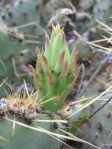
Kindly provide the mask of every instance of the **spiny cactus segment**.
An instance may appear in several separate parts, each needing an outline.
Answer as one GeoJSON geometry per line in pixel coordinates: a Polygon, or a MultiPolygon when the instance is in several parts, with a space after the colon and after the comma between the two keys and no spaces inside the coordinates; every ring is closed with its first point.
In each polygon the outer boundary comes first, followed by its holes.
{"type": "Polygon", "coordinates": [[[47,33],[45,31],[45,51],[41,53],[38,47],[36,50],[37,58],[36,71],[31,65],[30,67],[33,73],[34,79],[34,83],[37,89],[38,91],[39,89],[39,94],[38,98],[42,101],[43,101],[44,108],[48,110],[57,111],[61,108],[64,103],[65,100],[69,93],[74,90],[75,85],[76,87],[76,83],[78,76],[78,75],[81,69],[81,66],[76,66],[76,63],[78,55],[77,47],[78,43],[75,46],[71,54],[69,51],[63,30],[63,28],[62,30],[58,24],[57,26],[53,26],[52,29],[51,39],[49,39],[49,37],[47,33]]]}

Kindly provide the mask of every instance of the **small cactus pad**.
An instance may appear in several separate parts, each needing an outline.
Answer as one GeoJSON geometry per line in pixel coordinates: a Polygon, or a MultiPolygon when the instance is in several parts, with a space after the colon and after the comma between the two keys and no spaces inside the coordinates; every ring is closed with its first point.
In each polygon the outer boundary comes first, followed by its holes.
{"type": "Polygon", "coordinates": [[[70,92],[74,90],[74,86],[76,85],[76,80],[77,82],[78,75],[81,69],[81,66],[77,67],[76,64],[77,57],[78,55],[77,46],[78,42],[75,46],[73,50],[70,55],[69,51],[63,30],[63,28],[62,30],[58,24],[57,26],[53,26],[53,30],[51,35],[51,39],[49,39],[49,37],[47,33],[45,31],[45,51],[41,53],[39,49],[37,47],[36,51],[37,55],[37,59],[36,70],[31,66],[30,66],[33,73],[34,78],[34,82],[36,87],[39,91],[39,98],[44,104],[44,108],[50,110],[55,111],[59,110],[62,106],[66,98],[70,92]]]}

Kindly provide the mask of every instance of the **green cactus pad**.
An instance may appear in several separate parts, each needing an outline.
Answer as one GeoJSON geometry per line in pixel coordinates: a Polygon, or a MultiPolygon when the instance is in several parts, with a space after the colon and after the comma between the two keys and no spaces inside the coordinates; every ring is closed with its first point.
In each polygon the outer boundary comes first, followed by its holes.
{"type": "MultiPolygon", "coordinates": [[[[15,133],[13,137],[13,123],[8,121],[9,120],[0,120],[0,135],[6,139],[6,141],[0,140],[0,148],[3,149],[15,149],[13,148],[22,149],[38,149],[36,148],[43,149],[41,148],[48,149],[56,149],[61,147],[62,146],[62,142],[59,142],[58,139],[56,139],[46,133],[41,132],[24,127],[17,124],[15,124],[15,133]]],[[[35,129],[36,128],[35,125],[40,127],[46,130],[51,132],[58,133],[56,129],[54,129],[52,123],[39,122],[35,124],[36,123],[29,125],[25,124],[20,118],[17,118],[17,122],[19,119],[19,123],[21,121],[22,124],[30,127],[30,126],[35,129]]],[[[37,119],[40,120],[51,120],[50,116],[37,116],[37,119]]],[[[39,130],[41,131],[41,129],[39,130]]]]}

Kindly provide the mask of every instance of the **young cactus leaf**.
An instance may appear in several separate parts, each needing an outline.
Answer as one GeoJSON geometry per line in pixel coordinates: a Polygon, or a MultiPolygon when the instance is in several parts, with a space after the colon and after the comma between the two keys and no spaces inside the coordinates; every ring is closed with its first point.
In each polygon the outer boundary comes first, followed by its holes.
{"type": "Polygon", "coordinates": [[[62,70],[60,76],[63,77],[67,77],[68,73],[68,61],[66,59],[65,62],[63,64],[62,70]]]}
{"type": "Polygon", "coordinates": [[[39,58],[37,57],[41,55],[40,49],[38,47],[35,49],[37,58],[39,58]]]}
{"type": "Polygon", "coordinates": [[[73,59],[74,55],[76,52],[78,48],[79,41],[77,41],[71,53],[71,59],[73,59]]]}
{"type": "Polygon", "coordinates": [[[44,30],[45,36],[45,54],[47,59],[50,65],[50,58],[52,54],[52,50],[50,44],[50,40],[48,35],[44,30]]]}
{"type": "Polygon", "coordinates": [[[60,73],[61,71],[64,59],[65,51],[62,51],[59,56],[56,63],[54,70],[56,73],[60,73]]]}
{"type": "Polygon", "coordinates": [[[47,60],[45,56],[44,55],[43,53],[42,55],[42,65],[44,73],[48,73],[49,69],[49,65],[47,60]]]}
{"type": "Polygon", "coordinates": [[[40,48],[36,48],[35,52],[36,51],[37,58],[36,69],[37,72],[41,72],[43,70],[42,65],[42,55],[39,49],[40,48]]]}
{"type": "Polygon", "coordinates": [[[61,46],[61,42],[62,38],[61,40],[61,35],[59,32],[58,34],[55,38],[52,44],[52,52],[51,63],[54,68],[55,65],[58,57],[59,57],[61,46]]]}
{"type": "Polygon", "coordinates": [[[62,44],[61,48],[65,50],[65,59],[68,60],[69,64],[70,63],[71,59],[69,50],[67,44],[67,43],[64,32],[62,32],[62,44]]]}
{"type": "Polygon", "coordinates": [[[70,67],[71,71],[73,71],[74,73],[75,68],[78,55],[78,51],[77,50],[74,54],[74,55],[71,61],[71,69],[70,67]]]}
{"type": "Polygon", "coordinates": [[[72,83],[70,83],[67,87],[69,91],[72,91],[75,85],[78,78],[78,75],[74,77],[72,83]]]}
{"type": "Polygon", "coordinates": [[[54,79],[51,71],[49,71],[48,74],[48,83],[51,85],[55,84],[54,83],[54,79]]]}
{"type": "Polygon", "coordinates": [[[31,70],[33,74],[34,82],[34,84],[37,90],[42,88],[42,85],[38,83],[37,79],[35,78],[38,78],[38,75],[34,68],[30,65],[29,66],[29,67],[31,70]]]}
{"type": "Polygon", "coordinates": [[[56,36],[60,31],[60,25],[59,24],[55,27],[52,23],[52,29],[51,40],[51,44],[52,44],[56,36]]]}

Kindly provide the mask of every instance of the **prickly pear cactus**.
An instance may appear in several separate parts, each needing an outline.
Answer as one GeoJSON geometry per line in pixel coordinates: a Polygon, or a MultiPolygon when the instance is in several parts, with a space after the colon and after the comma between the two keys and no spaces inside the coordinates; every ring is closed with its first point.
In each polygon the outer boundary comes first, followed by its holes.
{"type": "Polygon", "coordinates": [[[62,0],[63,1],[55,0],[54,1],[50,1],[46,4],[45,11],[43,14],[44,21],[48,24],[49,27],[52,23],[56,23],[57,21],[61,26],[63,22],[65,23],[67,18],[69,17],[72,19],[70,20],[75,19],[75,11],[71,5],[70,1],[62,0]],[[47,21],[50,20],[49,22],[47,21]],[[49,20],[48,18],[49,16],[49,20]]]}
{"type": "Polygon", "coordinates": [[[27,0],[18,0],[11,6],[10,4],[7,9],[7,7],[1,12],[1,16],[3,20],[8,26],[13,27],[25,25],[25,26],[26,27],[19,27],[19,31],[23,31],[21,32],[32,35],[37,35],[39,40],[40,40],[42,35],[43,35],[42,26],[45,26],[48,22],[53,13],[58,9],[63,7],[66,6],[67,8],[68,3],[66,2],[59,2],[59,5],[56,0],[53,4],[53,8],[52,6],[52,2],[50,1],[44,1],[38,0],[40,1],[34,0],[33,1],[27,0]],[[25,24],[30,24],[28,25],[25,24]]]}
{"type": "MultiPolygon", "coordinates": [[[[7,82],[4,87],[6,88],[11,86],[6,85],[6,84],[12,81],[13,83],[16,79],[16,84],[20,85],[20,81],[22,83],[19,79],[19,82],[18,79],[19,75],[23,77],[29,76],[28,75],[28,71],[26,72],[22,69],[22,65],[24,65],[25,66],[28,61],[32,55],[33,52],[30,52],[28,48],[27,50],[25,47],[24,39],[24,35],[20,33],[15,30],[9,28],[2,22],[1,21],[0,28],[0,71],[0,85],[6,78],[7,80],[7,82]],[[30,57],[29,56],[30,54],[30,57]]],[[[1,96],[0,94],[0,98],[4,93],[5,90],[2,88],[0,88],[1,96]]],[[[34,51],[36,50],[31,50],[34,51]]],[[[29,68],[28,70],[30,71],[29,68]]]]}
{"type": "Polygon", "coordinates": [[[81,1],[79,5],[80,5],[81,9],[85,9],[84,10],[89,12],[92,8],[93,16],[93,17],[99,20],[104,21],[108,20],[111,15],[112,11],[111,9],[112,5],[111,0],[104,0],[106,1],[102,0],[104,1],[100,0],[83,0],[85,1],[81,1]]]}
{"type": "MultiPolygon", "coordinates": [[[[82,132],[86,134],[85,137],[80,134],[78,135],[85,140],[86,140],[91,143],[101,148],[102,149],[109,148],[110,145],[111,147],[112,139],[112,130],[111,126],[112,120],[112,106],[110,102],[108,105],[107,105],[93,117],[85,124],[80,128],[82,132]]],[[[93,112],[95,109],[99,109],[97,108],[105,102],[103,101],[97,101],[96,104],[95,102],[91,108],[93,112]]],[[[88,146],[87,145],[83,144],[83,149],[84,147],[87,148],[88,146]]],[[[92,149],[92,147],[88,147],[90,148],[88,149],[92,149]]]]}
{"type": "Polygon", "coordinates": [[[64,12],[61,11],[60,15],[55,15],[54,20],[50,19],[51,17],[53,13],[64,5],[65,7],[65,4],[61,5],[61,1],[58,5],[57,4],[57,1],[55,1],[53,6],[53,8],[51,4],[53,2],[49,1],[45,2],[40,0],[39,1],[35,0],[29,1],[31,0],[18,0],[12,5],[10,5],[1,10],[1,14],[0,15],[4,23],[6,23],[8,27],[13,27],[20,32],[24,34],[25,38],[24,44],[25,42],[24,48],[26,49],[30,49],[29,57],[32,58],[34,58],[34,51],[31,49],[35,49],[35,48],[38,42],[38,46],[42,48],[44,40],[43,35],[43,27],[44,27],[48,24],[49,20],[50,20],[50,26],[53,20],[54,21],[61,23],[64,21],[67,15],[73,13],[71,9],[67,9],[67,11],[66,12],[62,11],[64,12]],[[57,5],[57,6],[56,9],[54,5],[57,5]],[[61,20],[60,18],[61,16],[61,20]]]}
{"type": "MultiPolygon", "coordinates": [[[[26,149],[31,149],[29,148],[36,149],[38,145],[39,148],[52,149],[56,149],[61,147],[63,143],[63,139],[69,138],[70,139],[74,139],[70,136],[68,137],[67,138],[65,134],[69,132],[71,127],[73,129],[72,125],[77,126],[79,127],[84,122],[86,118],[85,116],[87,113],[81,112],[84,114],[79,113],[66,120],[66,117],[69,116],[75,112],[81,108],[81,104],[72,104],[69,106],[61,110],[60,113],[54,113],[51,111],[47,111],[43,109],[43,105],[37,100],[36,102],[35,98],[36,100],[35,92],[34,94],[30,94],[28,98],[24,93],[23,97],[18,94],[10,95],[8,95],[7,100],[3,97],[0,101],[0,134],[4,140],[0,140],[0,147],[4,149],[11,149],[15,147],[19,149],[19,148],[26,149]],[[61,114],[65,114],[64,115],[63,119],[61,114]],[[69,130],[68,128],[69,125],[69,130]]],[[[78,127],[75,127],[75,131],[76,129],[78,127]]]]}
{"type": "Polygon", "coordinates": [[[4,77],[4,76],[6,77],[12,75],[11,72],[13,71],[12,62],[12,57],[16,55],[19,55],[19,50],[18,50],[20,45],[19,41],[12,39],[9,32],[8,33],[8,29],[5,25],[1,25],[0,28],[0,62],[1,60],[0,65],[0,77],[4,77]]]}
{"type": "Polygon", "coordinates": [[[42,28],[40,24],[40,18],[41,20],[40,13],[40,6],[42,2],[41,1],[33,0],[34,1],[26,0],[19,0],[15,2],[14,3],[12,6],[10,5],[4,9],[1,13],[1,17],[6,24],[10,27],[14,27],[18,29],[18,31],[23,33],[27,36],[25,36],[29,42],[27,40],[27,42],[28,45],[29,43],[29,49],[30,47],[35,48],[35,44],[31,44],[37,42],[38,40],[38,45],[39,44],[39,40],[41,40],[41,46],[42,44],[42,39],[43,32],[42,28]],[[35,40],[35,42],[31,42],[30,41],[32,40],[35,40]],[[38,37],[38,39],[36,38],[37,36],[38,37]],[[35,38],[34,34],[36,36],[35,38]],[[34,37],[32,38],[31,38],[32,36],[34,37]]]}
{"type": "MultiPolygon", "coordinates": [[[[21,43],[23,39],[24,38],[19,38],[19,37],[18,35],[18,39],[15,38],[15,34],[8,29],[4,24],[1,24],[0,27],[0,71],[1,69],[0,74],[0,85],[3,81],[3,80],[7,78],[11,80],[10,81],[14,79],[15,78],[15,74],[13,64],[13,59],[17,59],[15,61],[15,67],[18,62],[19,64],[19,59],[18,55],[20,55],[21,43]]],[[[4,91],[4,89],[2,88],[0,88],[1,95],[0,96],[3,95],[4,91]]],[[[19,35],[18,33],[17,34],[19,35]]]]}
{"type": "MultiPolygon", "coordinates": [[[[75,133],[77,134],[77,136],[82,138],[87,141],[97,146],[102,149],[109,148],[111,148],[112,138],[112,129],[111,125],[112,117],[112,103],[111,101],[100,110],[84,124],[81,126],[79,131],[75,133]],[[80,132],[82,131],[83,133],[80,132]],[[82,134],[84,133],[85,135],[82,134]]],[[[109,79],[109,73],[110,75],[112,71],[111,68],[112,68],[111,64],[107,67],[102,69],[102,70],[98,76],[95,79],[89,86],[85,92],[84,95],[86,97],[90,97],[104,93],[102,92],[107,90],[105,89],[108,89],[106,84],[108,84],[108,86],[110,86],[111,82],[109,79]],[[105,72],[105,76],[104,74],[105,72]],[[103,80],[103,84],[102,82],[103,80]]],[[[96,101],[89,107],[90,111],[90,115],[105,103],[111,96],[111,90],[107,91],[109,92],[105,92],[105,94],[96,101]]],[[[92,149],[93,148],[83,143],[81,149],[86,148],[92,149]]],[[[85,85],[87,82],[86,78],[83,83],[85,85]]]]}
{"type": "Polygon", "coordinates": [[[51,35],[51,39],[49,39],[49,37],[46,32],[45,35],[46,40],[45,47],[45,52],[43,53],[42,54],[38,48],[36,49],[37,55],[37,67],[36,72],[31,66],[34,76],[34,81],[35,85],[39,91],[39,98],[44,102],[49,99],[52,99],[51,102],[47,102],[44,104],[46,109],[53,110],[51,111],[56,111],[60,109],[65,100],[69,93],[73,91],[76,84],[76,83],[81,67],[82,66],[78,67],[74,66],[76,65],[77,55],[78,57],[77,44],[76,46],[70,55],[69,51],[63,30],[62,28],[61,30],[59,25],[55,26],[57,27],[53,26],[53,31],[51,35]],[[52,102],[52,107],[51,105],[52,102]]]}
{"type": "Polygon", "coordinates": [[[13,149],[17,144],[17,148],[27,149],[31,148],[34,149],[39,148],[52,149],[56,149],[61,147],[63,143],[63,139],[67,139],[68,138],[74,140],[73,136],[68,132],[72,132],[86,121],[88,113],[88,110],[82,107],[87,103],[80,99],[79,101],[71,103],[68,101],[67,103],[65,100],[70,92],[73,91],[81,68],[81,66],[76,66],[76,62],[78,54],[77,49],[77,44],[74,48],[71,54],[69,52],[64,33],[62,28],[61,30],[59,25],[53,27],[53,29],[50,40],[46,32],[44,37],[46,38],[45,45],[45,51],[41,53],[37,47],[37,51],[36,49],[37,55],[37,59],[36,70],[31,66],[30,66],[32,70],[34,78],[34,83],[37,91],[33,93],[33,91],[29,94],[26,86],[26,91],[22,95],[17,93],[13,94],[8,94],[6,98],[2,98],[0,101],[0,136],[8,142],[3,142],[3,140],[0,140],[0,147],[4,149],[13,149]],[[67,138],[66,134],[69,134],[67,138]],[[49,134],[52,137],[48,137],[49,134]]]}
{"type": "Polygon", "coordinates": [[[32,23],[30,22],[34,21],[34,17],[35,19],[35,21],[39,21],[39,15],[36,14],[38,13],[36,13],[38,9],[39,2],[38,2],[35,0],[32,1],[32,3],[28,0],[20,0],[16,1],[13,5],[14,6],[9,6],[9,8],[3,11],[1,15],[3,20],[10,26],[16,26],[23,25],[27,23],[32,23]],[[35,11],[32,11],[33,10],[35,11]]]}
{"type": "Polygon", "coordinates": [[[93,12],[95,19],[97,19],[104,22],[108,20],[109,20],[110,17],[112,13],[112,4],[111,0],[104,0],[106,1],[97,0],[96,3],[95,7],[94,8],[93,12]]]}
{"type": "MultiPolygon", "coordinates": [[[[44,6],[46,9],[46,6],[49,1],[46,2],[46,3],[43,1],[32,0],[34,1],[26,0],[16,0],[13,5],[9,5],[2,7],[1,6],[1,11],[0,15],[2,19],[0,19],[0,23],[1,21],[5,23],[6,23],[9,28],[10,26],[12,31],[13,30],[20,33],[24,36],[24,40],[20,41],[19,39],[20,42],[17,41],[17,43],[15,46],[16,40],[16,38],[14,37],[10,39],[8,39],[9,35],[9,31],[5,31],[7,37],[8,43],[8,47],[5,43],[6,39],[2,39],[5,40],[0,42],[2,48],[3,46],[3,50],[0,52],[2,56],[0,66],[1,64],[1,70],[5,69],[3,70],[5,71],[0,71],[4,74],[1,74],[1,78],[3,75],[3,77],[7,76],[10,78],[14,75],[12,60],[14,58],[17,60],[16,58],[20,59],[20,62],[19,64],[17,61],[17,65],[20,66],[20,63],[23,63],[27,63],[31,60],[35,58],[34,49],[36,48],[37,42],[39,47],[42,47],[44,39],[42,35],[43,35],[43,27],[41,26],[45,26],[50,18],[52,14],[51,12],[49,16],[49,17],[45,22],[44,17],[46,18],[46,14],[43,18],[44,10],[44,6]],[[20,56],[19,58],[19,53],[23,53],[20,56]],[[6,69],[11,71],[6,72],[6,69]],[[9,73],[7,72],[13,72],[11,73],[7,74],[9,73]],[[13,48],[13,44],[15,45],[13,48]],[[26,51],[25,53],[24,55],[24,51],[26,51]],[[5,54],[5,58],[4,60],[4,56],[5,54]],[[11,51],[10,49],[11,47],[11,51]],[[10,67],[9,65],[10,63],[10,67]]],[[[3,37],[2,36],[2,32],[1,34],[1,38],[5,38],[3,37]]],[[[19,67],[17,68],[20,68],[20,71],[22,71],[21,68],[19,67]]],[[[54,12],[55,12],[54,8],[53,11],[54,12]]]]}
{"type": "Polygon", "coordinates": [[[54,148],[55,149],[60,148],[61,145],[62,147],[62,142],[58,142],[60,141],[54,136],[54,138],[52,137],[52,133],[55,133],[53,134],[58,135],[57,128],[56,130],[51,122],[51,120],[57,121],[56,120],[56,119],[59,120],[58,118],[52,118],[55,116],[48,116],[48,114],[41,114],[41,108],[39,108],[36,102],[33,101],[35,100],[31,100],[31,95],[30,98],[16,98],[20,96],[9,96],[7,100],[3,98],[0,101],[0,119],[1,117],[0,124],[0,134],[4,139],[5,137],[5,141],[1,140],[0,141],[0,148],[5,149],[11,149],[16,147],[17,149],[21,148],[22,149],[28,149],[33,148],[31,149],[41,148],[50,149],[54,148]],[[33,123],[33,119],[35,116],[35,120],[33,123]],[[35,121],[38,119],[38,122],[35,121]]]}
{"type": "Polygon", "coordinates": [[[76,17],[76,30],[81,33],[83,33],[88,29],[91,27],[95,26],[96,24],[95,19],[99,20],[103,22],[104,22],[108,21],[110,16],[111,16],[112,12],[112,4],[111,0],[102,0],[104,1],[100,0],[81,0],[77,8],[78,8],[79,11],[77,12],[76,17]]]}
{"type": "Polygon", "coordinates": [[[73,21],[72,22],[76,19],[75,18],[76,15],[74,11],[68,8],[63,8],[58,10],[54,13],[54,14],[49,21],[47,25],[47,27],[49,27],[53,24],[56,24],[57,22],[63,26],[64,26],[64,23],[65,25],[68,20],[68,22],[71,21],[69,22],[73,21]]]}
{"type": "Polygon", "coordinates": [[[6,6],[4,5],[10,4],[15,1],[13,0],[1,0],[0,2],[1,6],[6,6]]]}

